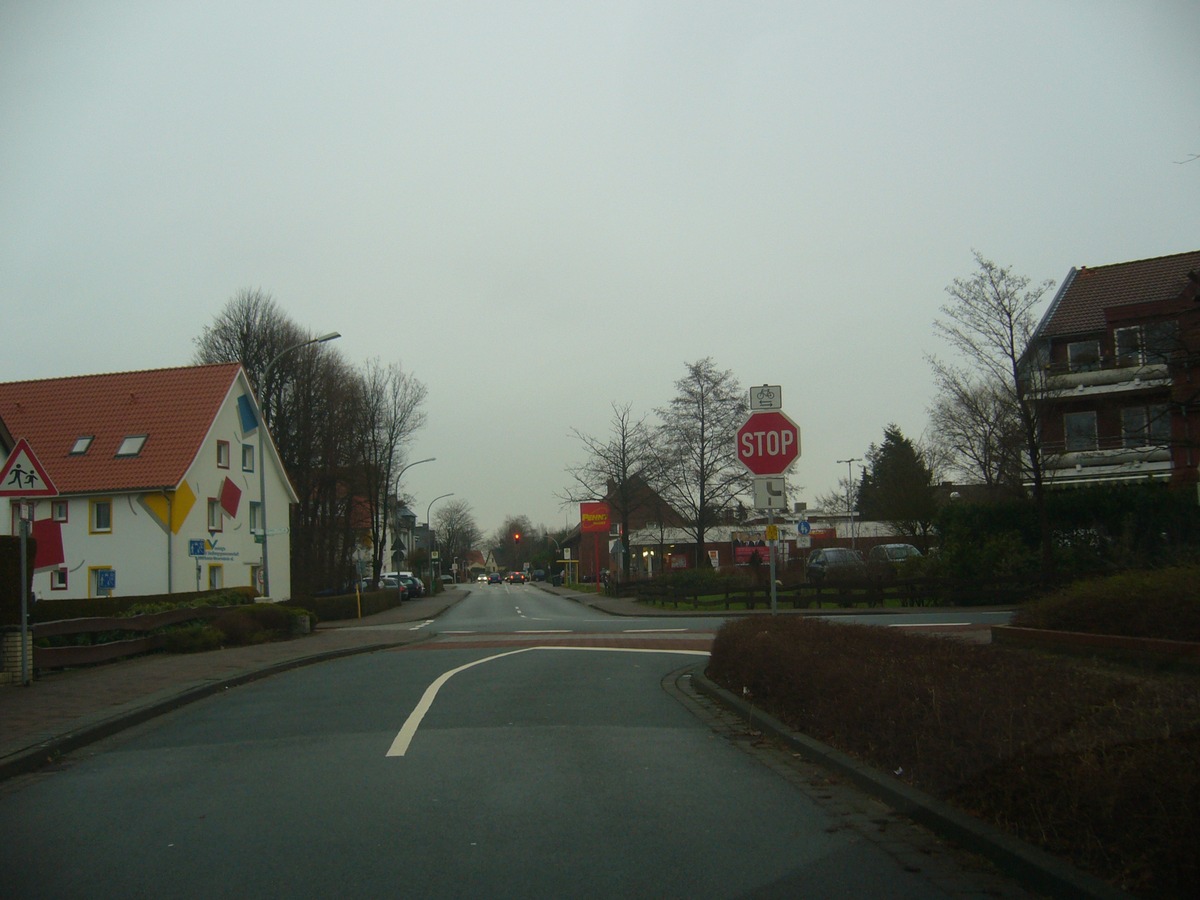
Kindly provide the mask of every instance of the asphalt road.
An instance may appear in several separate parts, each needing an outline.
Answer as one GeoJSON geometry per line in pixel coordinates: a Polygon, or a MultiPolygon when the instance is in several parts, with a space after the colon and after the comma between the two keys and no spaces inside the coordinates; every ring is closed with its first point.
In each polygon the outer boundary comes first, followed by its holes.
{"type": "Polygon", "coordinates": [[[0,869],[5,897],[381,896],[448,897],[856,897],[1023,896],[1021,890],[852,790],[799,763],[690,690],[688,670],[704,661],[687,629],[712,630],[714,621],[615,619],[528,586],[490,586],[476,590],[431,626],[440,636],[410,648],[358,656],[288,672],[197,703],[68,757],[58,767],[6,783],[0,791],[0,869]]]}

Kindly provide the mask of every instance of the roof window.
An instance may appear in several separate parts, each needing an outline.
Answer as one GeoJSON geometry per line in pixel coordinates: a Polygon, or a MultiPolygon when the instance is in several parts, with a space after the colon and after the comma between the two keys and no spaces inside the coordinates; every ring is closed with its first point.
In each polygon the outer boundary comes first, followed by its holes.
{"type": "Polygon", "coordinates": [[[123,440],[116,453],[116,457],[131,457],[139,455],[148,436],[144,434],[140,435],[136,435],[126,436],[123,440]]]}
{"type": "Polygon", "coordinates": [[[77,438],[70,451],[70,455],[81,455],[86,453],[90,447],[94,437],[93,435],[85,435],[77,438]]]}

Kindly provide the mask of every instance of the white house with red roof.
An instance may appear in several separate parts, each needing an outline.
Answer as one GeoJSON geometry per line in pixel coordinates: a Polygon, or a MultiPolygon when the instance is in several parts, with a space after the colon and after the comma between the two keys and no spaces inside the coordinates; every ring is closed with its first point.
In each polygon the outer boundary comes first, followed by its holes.
{"type": "MultiPolygon", "coordinates": [[[[32,533],[38,542],[33,589],[40,600],[164,594],[215,588],[258,585],[261,567],[260,445],[265,456],[266,497],[270,522],[288,522],[286,511],[297,499],[268,433],[259,435],[259,409],[250,384],[240,363],[221,364],[7,383],[0,383],[0,421],[14,441],[24,441],[59,493],[33,500],[32,533]]],[[[290,543],[283,529],[270,529],[271,591],[276,598],[290,597],[290,543]]],[[[12,499],[0,525],[0,533],[18,534],[18,503],[12,499]]]]}

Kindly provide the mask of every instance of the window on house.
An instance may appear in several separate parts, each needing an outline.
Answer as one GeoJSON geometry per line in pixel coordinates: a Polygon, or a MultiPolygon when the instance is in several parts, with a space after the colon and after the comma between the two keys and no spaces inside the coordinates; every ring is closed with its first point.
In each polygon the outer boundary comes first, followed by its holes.
{"type": "Polygon", "coordinates": [[[64,567],[52,570],[50,574],[50,584],[51,590],[66,590],[68,586],[68,570],[64,567]]]}
{"type": "Polygon", "coordinates": [[[208,567],[208,589],[213,590],[223,588],[223,566],[219,564],[210,564],[208,567]]]}
{"type": "Polygon", "coordinates": [[[68,521],[68,500],[53,500],[51,503],[51,517],[54,522],[64,523],[68,521]]]}
{"type": "Polygon", "coordinates": [[[1100,349],[1098,340],[1069,343],[1068,347],[1069,368],[1072,372],[1096,370],[1100,368],[1100,349]]]}
{"type": "Polygon", "coordinates": [[[89,532],[94,533],[112,533],[112,501],[108,499],[94,499],[89,502],[89,532]]]}
{"type": "Polygon", "coordinates": [[[92,435],[88,435],[78,437],[72,446],[70,453],[72,455],[82,455],[89,449],[94,438],[92,435]]]}
{"type": "Polygon", "coordinates": [[[1165,404],[1142,407],[1127,407],[1122,410],[1122,426],[1123,446],[1128,447],[1159,446],[1168,445],[1170,438],[1170,420],[1169,407],[1165,404]]]}
{"type": "Polygon", "coordinates": [[[1122,367],[1141,365],[1141,356],[1142,336],[1140,327],[1127,327],[1114,330],[1114,337],[1116,364],[1122,367]]]}
{"type": "Polygon", "coordinates": [[[115,585],[115,571],[108,566],[89,568],[90,584],[90,596],[97,597],[105,597],[112,596],[115,585]]]}
{"type": "Polygon", "coordinates": [[[1097,448],[1097,438],[1096,415],[1094,411],[1067,413],[1064,417],[1065,441],[1067,452],[1093,450],[1097,448]]]}
{"type": "Polygon", "coordinates": [[[139,455],[147,439],[147,435],[143,434],[141,435],[131,435],[124,438],[116,453],[116,457],[134,457],[139,455]]]}
{"type": "Polygon", "coordinates": [[[216,446],[217,448],[217,464],[219,468],[227,469],[230,465],[230,446],[228,441],[218,441],[216,446]]]}
{"type": "Polygon", "coordinates": [[[210,532],[217,532],[222,531],[222,511],[219,499],[213,498],[209,498],[207,502],[207,527],[210,532]]]}
{"type": "Polygon", "coordinates": [[[1147,364],[1160,364],[1168,362],[1173,352],[1180,348],[1180,339],[1177,322],[1172,321],[1149,323],[1143,328],[1143,361],[1147,364]]]}
{"type": "Polygon", "coordinates": [[[250,501],[249,506],[249,527],[252,534],[260,534],[262,529],[261,522],[261,503],[258,501],[250,501]]]}
{"type": "Polygon", "coordinates": [[[242,470],[245,472],[253,472],[255,464],[255,448],[253,444],[242,444],[242,470]]]}

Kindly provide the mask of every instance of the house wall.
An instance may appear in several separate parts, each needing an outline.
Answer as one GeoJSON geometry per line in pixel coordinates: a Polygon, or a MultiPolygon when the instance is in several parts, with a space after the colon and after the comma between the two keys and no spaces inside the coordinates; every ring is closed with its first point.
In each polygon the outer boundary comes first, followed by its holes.
{"type": "MultiPolygon", "coordinates": [[[[35,523],[50,522],[56,505],[67,514],[59,524],[64,564],[35,570],[32,587],[40,600],[89,598],[99,595],[99,570],[115,572],[114,597],[204,590],[214,583],[224,587],[253,586],[261,561],[261,547],[251,530],[251,505],[259,500],[259,454],[257,429],[244,430],[237,408],[237,396],[250,393],[249,384],[239,377],[231,389],[181,484],[174,491],[136,492],[64,496],[37,500],[34,512],[35,523]],[[111,527],[106,533],[95,530],[93,518],[98,500],[111,503],[111,527]],[[243,466],[243,446],[252,447],[252,466],[243,466]],[[209,499],[216,501],[213,530],[209,526],[209,499]],[[228,446],[228,465],[217,455],[221,442],[228,446]],[[204,548],[203,556],[193,556],[193,541],[204,548]],[[55,570],[65,571],[65,587],[55,577],[55,570]]],[[[267,498],[271,535],[270,554],[272,595],[279,600],[290,596],[290,539],[286,531],[292,494],[269,440],[265,441],[267,498]]]]}

